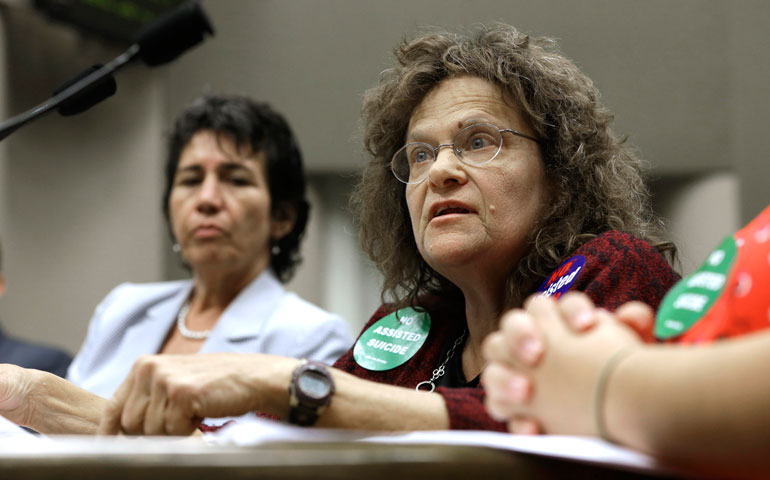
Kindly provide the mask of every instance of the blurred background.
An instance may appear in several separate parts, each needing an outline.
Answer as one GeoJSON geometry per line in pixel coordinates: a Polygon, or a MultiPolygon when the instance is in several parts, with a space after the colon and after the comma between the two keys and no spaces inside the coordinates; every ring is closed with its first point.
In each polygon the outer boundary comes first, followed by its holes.
{"type": "MultiPolygon", "coordinates": [[[[764,1],[654,0],[541,0],[536,2],[520,0],[202,0],[217,34],[170,64],[153,69],[137,64],[117,74],[118,94],[83,114],[67,119],[52,113],[0,142],[0,235],[8,291],[0,303],[0,320],[8,333],[78,351],[94,307],[107,292],[123,281],[157,281],[185,276],[171,247],[161,211],[162,171],[165,133],[178,111],[200,93],[242,93],[267,101],[286,116],[300,141],[309,178],[312,215],[304,246],[304,262],[289,287],[305,298],[345,317],[357,332],[379,303],[379,277],[358,248],[357,229],[347,207],[348,195],[365,158],[361,147],[358,118],[362,91],[375,84],[379,73],[390,65],[392,48],[425,25],[455,30],[493,21],[508,22],[528,34],[557,37],[563,51],[597,83],[606,105],[616,114],[615,131],[626,136],[646,160],[656,210],[667,219],[669,235],[680,246],[681,272],[690,273],[713,247],[770,203],[767,185],[770,175],[768,117],[770,113],[770,3],[764,1]]],[[[126,49],[133,27],[102,18],[88,26],[49,18],[40,5],[67,7],[79,4],[138,19],[146,6],[165,8],[179,2],[111,0],[49,1],[1,0],[0,5],[0,119],[9,118],[45,100],[58,85],[94,63],[105,63],[126,49]]]]}

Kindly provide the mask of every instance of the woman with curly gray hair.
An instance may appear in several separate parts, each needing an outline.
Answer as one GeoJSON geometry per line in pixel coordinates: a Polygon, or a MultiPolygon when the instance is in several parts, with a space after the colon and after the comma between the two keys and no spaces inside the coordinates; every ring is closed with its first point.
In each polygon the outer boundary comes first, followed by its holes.
{"type": "Polygon", "coordinates": [[[185,433],[198,426],[193,419],[222,414],[235,415],[254,408],[299,424],[383,430],[467,428],[504,430],[506,425],[493,421],[484,411],[479,375],[485,365],[480,344],[498,326],[500,315],[538,291],[556,298],[568,289],[584,291],[597,304],[611,310],[630,300],[642,300],[654,308],[677,277],[661,252],[674,254],[674,246],[659,240],[660,227],[647,205],[648,195],[639,172],[639,159],[610,131],[611,114],[600,104],[594,84],[558,51],[553,40],[531,38],[506,25],[494,25],[467,36],[434,32],[401,45],[396,52],[397,65],[383,73],[378,86],[366,93],[363,109],[365,146],[372,156],[352,200],[360,215],[362,244],[384,275],[383,297],[393,297],[373,315],[354,347],[330,368],[289,359],[225,356],[214,365],[192,357],[188,361],[161,356],[142,359],[112,401],[102,425],[102,432],[185,433]],[[146,412],[149,399],[159,407],[146,412]],[[225,401],[215,392],[230,392],[225,401]]]}
{"type": "Polygon", "coordinates": [[[497,87],[495,94],[522,118],[533,138],[503,134],[503,144],[538,149],[550,193],[529,238],[531,248],[511,272],[506,292],[510,304],[520,303],[525,295],[568,254],[595,236],[609,230],[623,231],[649,241],[660,250],[674,255],[674,245],[660,241],[660,224],[653,216],[647,203],[648,193],[640,175],[640,162],[630,147],[616,137],[610,129],[611,114],[598,100],[599,94],[591,81],[569,60],[557,52],[555,42],[547,38],[531,38],[507,26],[499,25],[479,31],[474,37],[436,33],[403,45],[397,52],[399,66],[384,72],[379,86],[367,92],[364,102],[365,146],[373,157],[355,194],[354,201],[359,210],[363,245],[385,276],[385,292],[412,302],[421,294],[442,287],[440,275],[428,267],[413,241],[411,221],[404,192],[411,185],[400,180],[392,167],[404,165],[403,156],[394,156],[404,145],[413,112],[434,88],[450,79],[467,76],[483,80],[497,87]]]}

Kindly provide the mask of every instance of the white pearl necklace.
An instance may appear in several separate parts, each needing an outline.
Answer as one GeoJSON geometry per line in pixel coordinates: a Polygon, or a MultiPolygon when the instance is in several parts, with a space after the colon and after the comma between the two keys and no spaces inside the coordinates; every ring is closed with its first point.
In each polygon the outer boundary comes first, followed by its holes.
{"type": "Polygon", "coordinates": [[[190,306],[190,299],[188,298],[179,310],[177,317],[177,327],[183,337],[195,340],[200,340],[208,338],[212,330],[194,331],[189,329],[186,325],[186,319],[190,306]]]}

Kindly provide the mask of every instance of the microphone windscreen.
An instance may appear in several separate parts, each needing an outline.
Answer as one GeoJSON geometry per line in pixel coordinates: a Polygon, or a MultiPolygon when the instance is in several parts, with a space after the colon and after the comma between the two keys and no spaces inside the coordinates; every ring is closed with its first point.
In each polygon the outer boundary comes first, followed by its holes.
{"type": "Polygon", "coordinates": [[[212,25],[197,1],[186,2],[186,3],[162,16],[139,32],[135,42],[140,48],[138,55],[147,65],[152,66],[160,65],[171,61],[188,49],[202,42],[206,33],[213,35],[214,31],[212,25]]]}
{"type": "MultiPolygon", "coordinates": [[[[98,103],[115,94],[117,88],[115,79],[112,75],[108,75],[88,86],[63,102],[58,106],[57,111],[63,116],[70,116],[78,114],[87,110],[98,103]]],[[[102,64],[95,64],[82,72],[56,89],[53,93],[54,96],[58,94],[82,79],[102,68],[102,64]]]]}

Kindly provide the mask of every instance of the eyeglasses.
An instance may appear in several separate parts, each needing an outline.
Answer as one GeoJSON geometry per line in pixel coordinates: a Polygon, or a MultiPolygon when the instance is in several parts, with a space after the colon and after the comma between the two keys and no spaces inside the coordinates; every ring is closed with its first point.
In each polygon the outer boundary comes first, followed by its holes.
{"type": "Polygon", "coordinates": [[[466,165],[479,166],[487,163],[494,159],[502,149],[504,132],[508,132],[521,137],[540,143],[538,139],[513,129],[502,129],[490,124],[481,123],[468,126],[458,132],[452,143],[435,146],[422,142],[408,143],[398,150],[391,159],[391,169],[395,177],[400,181],[407,184],[418,184],[427,178],[431,167],[435,161],[439,150],[445,147],[451,147],[456,157],[466,165]]]}

